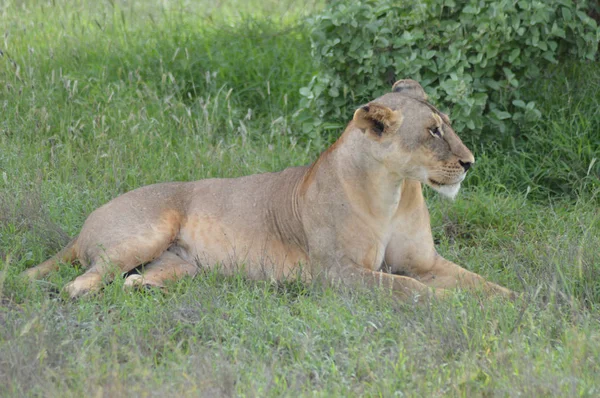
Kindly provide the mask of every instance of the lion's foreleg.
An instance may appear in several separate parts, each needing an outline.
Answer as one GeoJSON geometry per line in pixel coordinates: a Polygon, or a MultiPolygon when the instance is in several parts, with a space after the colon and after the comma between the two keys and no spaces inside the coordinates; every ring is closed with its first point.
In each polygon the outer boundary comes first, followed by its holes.
{"type": "Polygon", "coordinates": [[[340,283],[349,286],[363,286],[372,289],[388,289],[396,296],[404,301],[411,302],[417,302],[428,298],[435,297],[442,298],[447,296],[448,292],[443,288],[434,289],[412,278],[404,276],[390,274],[371,270],[353,265],[345,267],[334,267],[327,272],[329,280],[335,284],[340,283]]]}
{"type": "Polygon", "coordinates": [[[475,273],[469,271],[452,262],[445,259],[437,254],[434,259],[434,263],[431,268],[427,267],[424,271],[419,274],[419,280],[426,285],[431,287],[447,289],[454,288],[459,288],[473,290],[481,290],[490,295],[499,295],[512,298],[517,294],[506,288],[486,280],[481,276],[475,273]]]}

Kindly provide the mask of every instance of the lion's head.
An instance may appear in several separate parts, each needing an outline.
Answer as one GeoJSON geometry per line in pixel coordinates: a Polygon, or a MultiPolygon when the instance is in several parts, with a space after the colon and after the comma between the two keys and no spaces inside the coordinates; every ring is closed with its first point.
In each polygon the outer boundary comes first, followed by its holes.
{"type": "Polygon", "coordinates": [[[359,108],[354,115],[353,124],[363,132],[370,143],[370,155],[382,163],[390,172],[420,181],[446,196],[452,198],[457,194],[469,168],[475,162],[471,152],[462,142],[452,128],[449,117],[427,102],[425,91],[416,81],[407,79],[396,82],[392,88],[392,92],[384,95],[359,108]]]}

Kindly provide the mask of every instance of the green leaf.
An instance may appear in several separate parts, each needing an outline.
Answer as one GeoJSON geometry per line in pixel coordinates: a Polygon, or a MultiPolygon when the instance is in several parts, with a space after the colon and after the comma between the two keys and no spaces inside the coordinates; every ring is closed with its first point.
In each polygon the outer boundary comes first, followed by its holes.
{"type": "Polygon", "coordinates": [[[463,13],[466,14],[476,14],[479,12],[478,8],[469,5],[463,8],[463,13]]]}
{"type": "Polygon", "coordinates": [[[491,112],[496,116],[497,119],[502,120],[508,119],[511,118],[511,114],[505,111],[501,111],[496,109],[491,112]]]}
{"type": "Polygon", "coordinates": [[[490,79],[486,81],[486,85],[494,90],[500,90],[502,86],[501,86],[500,82],[490,79]]]}
{"type": "Polygon", "coordinates": [[[512,50],[509,56],[509,62],[512,63],[518,58],[521,52],[520,48],[515,48],[517,49],[512,50]]]}
{"type": "Polygon", "coordinates": [[[502,69],[505,75],[509,81],[514,78],[515,74],[509,69],[505,67],[502,68],[502,69]]]}
{"type": "Polygon", "coordinates": [[[301,88],[300,88],[299,92],[302,96],[312,98],[313,96],[313,94],[309,87],[303,87],[301,88]]]}

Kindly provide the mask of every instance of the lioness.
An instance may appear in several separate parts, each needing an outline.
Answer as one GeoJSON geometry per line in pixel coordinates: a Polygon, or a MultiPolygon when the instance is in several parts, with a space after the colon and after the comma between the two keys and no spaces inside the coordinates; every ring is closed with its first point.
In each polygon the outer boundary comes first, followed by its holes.
{"type": "Polygon", "coordinates": [[[345,283],[387,287],[403,299],[443,295],[448,287],[479,288],[488,293],[511,294],[509,290],[490,282],[439,256],[434,248],[428,211],[423,197],[421,183],[426,184],[445,196],[454,197],[474,160],[473,156],[452,129],[449,118],[427,102],[423,88],[414,80],[400,80],[393,85],[392,91],[359,108],[339,139],[310,166],[289,168],[277,173],[268,173],[232,179],[208,179],[195,182],[162,183],[139,188],[118,197],[96,210],[87,218],[79,235],[54,257],[25,272],[31,278],[41,277],[58,268],[59,262],[79,261],[88,270],[64,287],[72,298],[97,290],[118,271],[125,273],[143,264],[142,274],[131,274],[126,278],[125,286],[164,286],[165,282],[217,266],[226,274],[240,268],[251,278],[271,278],[277,280],[296,275],[308,280],[318,275],[345,283]]]}

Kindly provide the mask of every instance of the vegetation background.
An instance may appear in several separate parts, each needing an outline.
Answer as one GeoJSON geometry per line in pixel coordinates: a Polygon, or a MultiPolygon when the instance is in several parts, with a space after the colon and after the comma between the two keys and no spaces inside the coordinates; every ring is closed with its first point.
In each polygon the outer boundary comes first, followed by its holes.
{"type": "Polygon", "coordinates": [[[278,285],[209,273],[171,286],[167,292],[124,293],[119,279],[98,294],[76,301],[66,300],[59,289],[82,270],[66,266],[44,281],[27,285],[18,272],[47,258],[77,232],[90,212],[117,195],[140,186],[163,181],[239,176],[310,163],[341,131],[326,128],[320,135],[306,134],[298,123],[300,92],[319,71],[311,53],[310,26],[305,20],[327,7],[322,1],[161,1],[1,0],[0,5],[0,263],[0,396],[198,396],[349,396],[598,396],[600,392],[600,161],[600,65],[595,61],[568,61],[543,69],[540,77],[529,82],[524,95],[535,101],[542,117],[507,136],[490,127],[474,135],[459,132],[478,160],[456,202],[445,201],[426,189],[434,234],[441,254],[523,295],[514,303],[457,292],[451,300],[420,307],[399,303],[383,292],[333,290],[291,281],[278,285]]]}

